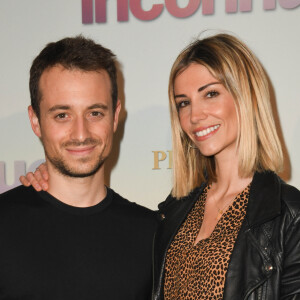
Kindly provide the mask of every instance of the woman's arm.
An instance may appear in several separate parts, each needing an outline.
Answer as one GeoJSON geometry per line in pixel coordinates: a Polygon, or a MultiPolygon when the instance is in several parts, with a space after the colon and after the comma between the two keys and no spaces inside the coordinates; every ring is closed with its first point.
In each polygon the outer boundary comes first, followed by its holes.
{"type": "Polygon", "coordinates": [[[38,191],[44,190],[45,192],[48,188],[48,180],[49,178],[46,164],[42,163],[36,170],[34,173],[30,172],[28,173],[24,176],[20,176],[19,180],[23,185],[29,187],[31,184],[35,190],[38,191]]]}
{"type": "Polygon", "coordinates": [[[300,214],[298,214],[293,221],[287,230],[287,238],[285,242],[284,248],[285,250],[283,260],[283,268],[282,272],[280,294],[281,294],[280,299],[285,300],[300,300],[300,214]]]}
{"type": "Polygon", "coordinates": [[[282,232],[283,236],[285,235],[283,247],[284,250],[282,260],[282,270],[280,290],[280,299],[285,300],[300,300],[300,211],[299,207],[300,199],[300,192],[295,188],[286,184],[282,184],[282,191],[283,203],[285,203],[289,212],[289,213],[286,217],[286,221],[290,222],[288,227],[283,229],[286,232],[282,232]]]}

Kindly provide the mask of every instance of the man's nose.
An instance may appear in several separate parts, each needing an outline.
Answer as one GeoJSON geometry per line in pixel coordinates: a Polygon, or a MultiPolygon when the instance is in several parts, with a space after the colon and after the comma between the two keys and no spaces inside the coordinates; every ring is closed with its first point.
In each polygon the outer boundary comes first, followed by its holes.
{"type": "Polygon", "coordinates": [[[72,125],[72,127],[71,138],[76,140],[83,141],[87,138],[91,137],[90,136],[89,127],[88,121],[85,118],[81,117],[77,117],[74,121],[72,125]]]}

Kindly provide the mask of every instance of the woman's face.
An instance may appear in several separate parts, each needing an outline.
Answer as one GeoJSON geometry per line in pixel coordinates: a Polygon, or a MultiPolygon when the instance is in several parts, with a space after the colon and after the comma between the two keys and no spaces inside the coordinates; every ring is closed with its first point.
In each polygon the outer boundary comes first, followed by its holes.
{"type": "Polygon", "coordinates": [[[181,126],[183,130],[191,139],[203,155],[209,156],[236,151],[235,148],[238,132],[238,124],[236,111],[233,97],[217,79],[213,77],[206,67],[202,65],[194,63],[177,76],[174,83],[174,87],[175,99],[177,107],[181,126]]]}

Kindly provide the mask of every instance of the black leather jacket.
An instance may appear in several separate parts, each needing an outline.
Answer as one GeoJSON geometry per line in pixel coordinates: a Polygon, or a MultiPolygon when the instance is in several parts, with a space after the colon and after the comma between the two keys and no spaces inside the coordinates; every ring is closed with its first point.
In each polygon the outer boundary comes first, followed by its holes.
{"type": "MultiPolygon", "coordinates": [[[[300,298],[300,192],[295,188],[283,182],[278,176],[271,172],[255,173],[251,186],[250,195],[246,215],[238,236],[231,256],[225,281],[224,300],[238,300],[243,299],[252,300],[265,299],[269,300],[284,299],[295,300],[300,298]]],[[[156,234],[154,244],[153,265],[154,269],[153,300],[163,300],[164,273],[166,252],[177,231],[203,190],[205,183],[185,197],[177,200],[170,196],[158,207],[163,218],[156,234]]]]}

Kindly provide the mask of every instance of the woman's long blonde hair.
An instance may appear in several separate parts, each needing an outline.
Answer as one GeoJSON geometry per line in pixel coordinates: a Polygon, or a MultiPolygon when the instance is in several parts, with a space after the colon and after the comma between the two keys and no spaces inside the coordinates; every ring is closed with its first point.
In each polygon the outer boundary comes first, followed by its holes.
{"type": "Polygon", "coordinates": [[[228,34],[219,34],[193,42],[179,54],[172,67],[169,80],[169,99],[173,144],[173,167],[174,183],[172,195],[177,198],[185,196],[202,182],[207,180],[212,181],[216,180],[214,158],[202,156],[198,149],[190,148],[191,141],[181,128],[177,109],[174,97],[174,82],[177,76],[192,63],[200,64],[206,67],[211,73],[232,95],[235,101],[239,124],[239,129],[237,143],[237,148],[239,160],[239,174],[243,177],[249,176],[256,171],[271,170],[277,172],[281,170],[283,163],[283,158],[281,146],[276,130],[271,107],[268,80],[261,64],[247,46],[237,38],[228,34]]]}

